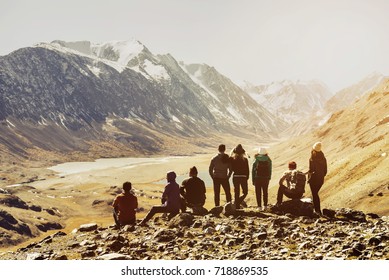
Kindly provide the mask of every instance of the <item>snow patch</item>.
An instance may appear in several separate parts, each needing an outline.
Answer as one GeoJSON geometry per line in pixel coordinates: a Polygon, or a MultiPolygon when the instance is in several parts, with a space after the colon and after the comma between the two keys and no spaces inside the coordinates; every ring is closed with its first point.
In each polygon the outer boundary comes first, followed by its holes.
{"type": "Polygon", "coordinates": [[[6,120],[6,121],[8,125],[8,127],[10,127],[11,129],[11,127],[15,128],[16,127],[12,122],[7,119],[6,120]]]}
{"type": "Polygon", "coordinates": [[[173,121],[178,123],[182,123],[181,122],[177,117],[173,115],[172,118],[173,121]]]}
{"type": "Polygon", "coordinates": [[[150,60],[146,59],[144,62],[144,69],[151,78],[158,80],[170,80],[170,77],[166,70],[163,66],[153,64],[150,60]]]}
{"type": "Polygon", "coordinates": [[[101,69],[95,66],[87,65],[88,69],[96,76],[99,77],[100,73],[101,73],[101,69]]]}

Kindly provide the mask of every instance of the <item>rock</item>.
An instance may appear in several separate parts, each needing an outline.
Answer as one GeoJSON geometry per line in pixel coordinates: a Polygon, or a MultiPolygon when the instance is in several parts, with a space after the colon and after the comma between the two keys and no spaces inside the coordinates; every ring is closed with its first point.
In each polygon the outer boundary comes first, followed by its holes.
{"type": "Polygon", "coordinates": [[[154,234],[153,238],[158,242],[168,242],[174,240],[176,237],[176,232],[172,230],[166,229],[160,229],[154,234]]]}
{"type": "Polygon", "coordinates": [[[223,210],[223,214],[226,216],[234,215],[236,210],[235,206],[232,202],[228,202],[228,203],[224,205],[223,210]]]}
{"type": "Polygon", "coordinates": [[[79,231],[82,232],[88,232],[96,230],[98,227],[96,223],[90,223],[88,224],[84,224],[79,227],[79,231]]]}
{"type": "Polygon", "coordinates": [[[373,219],[378,219],[381,217],[377,214],[373,213],[367,213],[366,216],[368,216],[373,219]]]}
{"type": "Polygon", "coordinates": [[[336,213],[336,211],[329,209],[323,209],[322,211],[323,215],[332,219],[335,217],[336,213]]]}
{"type": "Polygon", "coordinates": [[[368,242],[369,245],[373,245],[376,246],[382,242],[382,237],[380,236],[373,236],[375,237],[371,237],[368,242]]]}
{"type": "Polygon", "coordinates": [[[342,209],[337,209],[335,216],[335,218],[343,220],[348,220],[362,222],[367,222],[366,217],[366,216],[362,211],[352,210],[354,209],[340,208],[342,209]]]}
{"type": "Polygon", "coordinates": [[[294,199],[283,202],[281,205],[277,206],[271,208],[271,212],[274,213],[278,214],[279,212],[283,213],[287,213],[291,214],[295,216],[304,216],[313,217],[314,214],[313,209],[313,203],[305,199],[294,199]]]}
{"type": "Polygon", "coordinates": [[[7,205],[5,206],[18,208],[25,209],[29,209],[28,205],[22,200],[17,196],[13,195],[7,195],[5,196],[0,198],[0,204],[7,205]]]}
{"type": "Polygon", "coordinates": [[[31,205],[30,207],[29,205],[29,209],[36,212],[41,212],[42,211],[42,207],[40,206],[35,205],[31,205]]]}
{"type": "Polygon", "coordinates": [[[218,216],[223,212],[223,208],[222,206],[218,206],[213,208],[208,212],[214,216],[218,216]]]}
{"type": "Polygon", "coordinates": [[[64,227],[60,224],[55,222],[47,222],[45,223],[44,223],[37,225],[37,228],[42,231],[44,232],[48,232],[46,231],[56,229],[61,229],[64,227]]]}
{"type": "Polygon", "coordinates": [[[230,233],[232,231],[232,227],[229,225],[217,225],[215,228],[215,230],[225,234],[226,233],[230,233]]]}
{"type": "Polygon", "coordinates": [[[265,240],[267,237],[267,233],[266,231],[264,232],[255,233],[253,236],[254,239],[265,240]]]}
{"type": "Polygon", "coordinates": [[[105,254],[97,257],[96,259],[99,260],[128,260],[132,259],[128,256],[123,254],[115,253],[108,253],[110,254],[105,254]]]}
{"type": "Polygon", "coordinates": [[[376,195],[382,197],[384,195],[382,194],[384,193],[380,192],[376,195]]]}
{"type": "Polygon", "coordinates": [[[134,232],[136,229],[134,225],[126,225],[120,230],[123,232],[134,232]]]}
{"type": "Polygon", "coordinates": [[[211,227],[206,227],[208,228],[204,229],[203,233],[208,234],[214,234],[216,232],[215,228],[211,227]]]}
{"type": "Polygon", "coordinates": [[[45,256],[43,254],[39,253],[28,253],[26,257],[26,260],[44,260],[45,258],[45,256]]]}
{"type": "Polygon", "coordinates": [[[120,251],[120,249],[124,247],[125,245],[126,247],[126,242],[124,242],[120,240],[114,240],[114,241],[108,244],[108,248],[113,251],[116,252],[120,251]]]}
{"type": "Polygon", "coordinates": [[[172,228],[177,228],[185,226],[191,226],[193,223],[193,219],[194,219],[193,215],[192,215],[188,213],[180,213],[180,214],[172,218],[169,223],[169,227],[172,228]]]}

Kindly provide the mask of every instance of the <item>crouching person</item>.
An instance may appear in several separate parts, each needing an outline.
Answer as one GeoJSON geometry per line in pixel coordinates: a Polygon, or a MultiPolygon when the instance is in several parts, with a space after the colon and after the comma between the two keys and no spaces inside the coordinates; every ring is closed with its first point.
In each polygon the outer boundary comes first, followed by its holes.
{"type": "Polygon", "coordinates": [[[153,206],[145,218],[141,221],[140,225],[144,225],[157,213],[169,213],[168,218],[169,220],[179,213],[181,202],[179,186],[176,182],[176,175],[174,171],[169,171],[166,178],[168,183],[165,187],[165,189],[162,195],[162,205],[158,206],[153,206]]]}
{"type": "Polygon", "coordinates": [[[283,198],[283,194],[289,198],[294,199],[301,199],[305,191],[304,188],[305,188],[306,178],[305,173],[297,170],[297,166],[296,162],[292,161],[288,165],[289,170],[284,172],[283,176],[279,182],[279,187],[277,197],[277,206],[281,205],[283,198]],[[286,186],[283,184],[286,180],[286,186]]]}
{"type": "Polygon", "coordinates": [[[130,224],[136,224],[136,208],[138,208],[138,203],[137,198],[132,192],[132,186],[131,182],[124,182],[123,185],[123,193],[116,196],[113,202],[113,214],[116,226],[119,228],[122,226],[130,224]]]}

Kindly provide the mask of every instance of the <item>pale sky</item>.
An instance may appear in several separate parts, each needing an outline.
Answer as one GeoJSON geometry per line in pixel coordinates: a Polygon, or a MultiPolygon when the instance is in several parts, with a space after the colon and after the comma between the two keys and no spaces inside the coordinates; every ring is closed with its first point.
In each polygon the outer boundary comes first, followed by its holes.
{"type": "Polygon", "coordinates": [[[234,1],[222,0],[70,0],[63,1],[49,0],[0,0],[0,56],[22,47],[28,47],[40,42],[50,42],[54,40],[76,41],[87,40],[97,43],[106,41],[136,39],[142,42],[155,54],[171,54],[178,60],[187,63],[205,63],[214,67],[220,72],[235,81],[245,80],[258,85],[286,79],[293,80],[320,80],[326,84],[334,91],[349,86],[375,71],[389,76],[389,0],[238,0],[234,1]]]}

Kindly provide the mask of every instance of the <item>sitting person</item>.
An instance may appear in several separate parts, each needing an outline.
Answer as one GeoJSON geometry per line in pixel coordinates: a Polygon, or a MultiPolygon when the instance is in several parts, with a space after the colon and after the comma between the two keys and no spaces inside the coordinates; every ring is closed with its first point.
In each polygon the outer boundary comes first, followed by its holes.
{"type": "Polygon", "coordinates": [[[277,197],[277,206],[281,205],[283,198],[283,194],[289,198],[294,199],[299,199],[303,197],[305,184],[306,180],[305,174],[297,170],[297,166],[296,162],[292,161],[288,164],[289,170],[284,172],[282,177],[279,182],[279,187],[277,197]],[[284,181],[286,181],[286,186],[284,185],[284,181]]]}
{"type": "Polygon", "coordinates": [[[182,183],[182,187],[180,187],[180,192],[183,199],[181,208],[183,212],[186,211],[186,207],[192,208],[199,207],[203,207],[205,203],[206,197],[206,190],[204,181],[197,177],[198,173],[197,168],[194,166],[189,169],[189,177],[191,178],[185,179],[182,183]]]}
{"type": "Polygon", "coordinates": [[[169,213],[168,218],[169,220],[179,213],[181,203],[179,185],[175,182],[176,177],[176,173],[173,171],[169,171],[166,178],[168,183],[165,187],[165,189],[162,195],[162,205],[158,206],[153,206],[145,218],[141,221],[140,225],[144,225],[157,213],[169,213]]]}
{"type": "Polygon", "coordinates": [[[131,192],[132,186],[131,182],[124,182],[123,185],[123,193],[116,196],[113,202],[113,214],[116,226],[120,228],[122,226],[129,224],[135,224],[136,220],[136,209],[138,205],[137,197],[131,192]]]}

